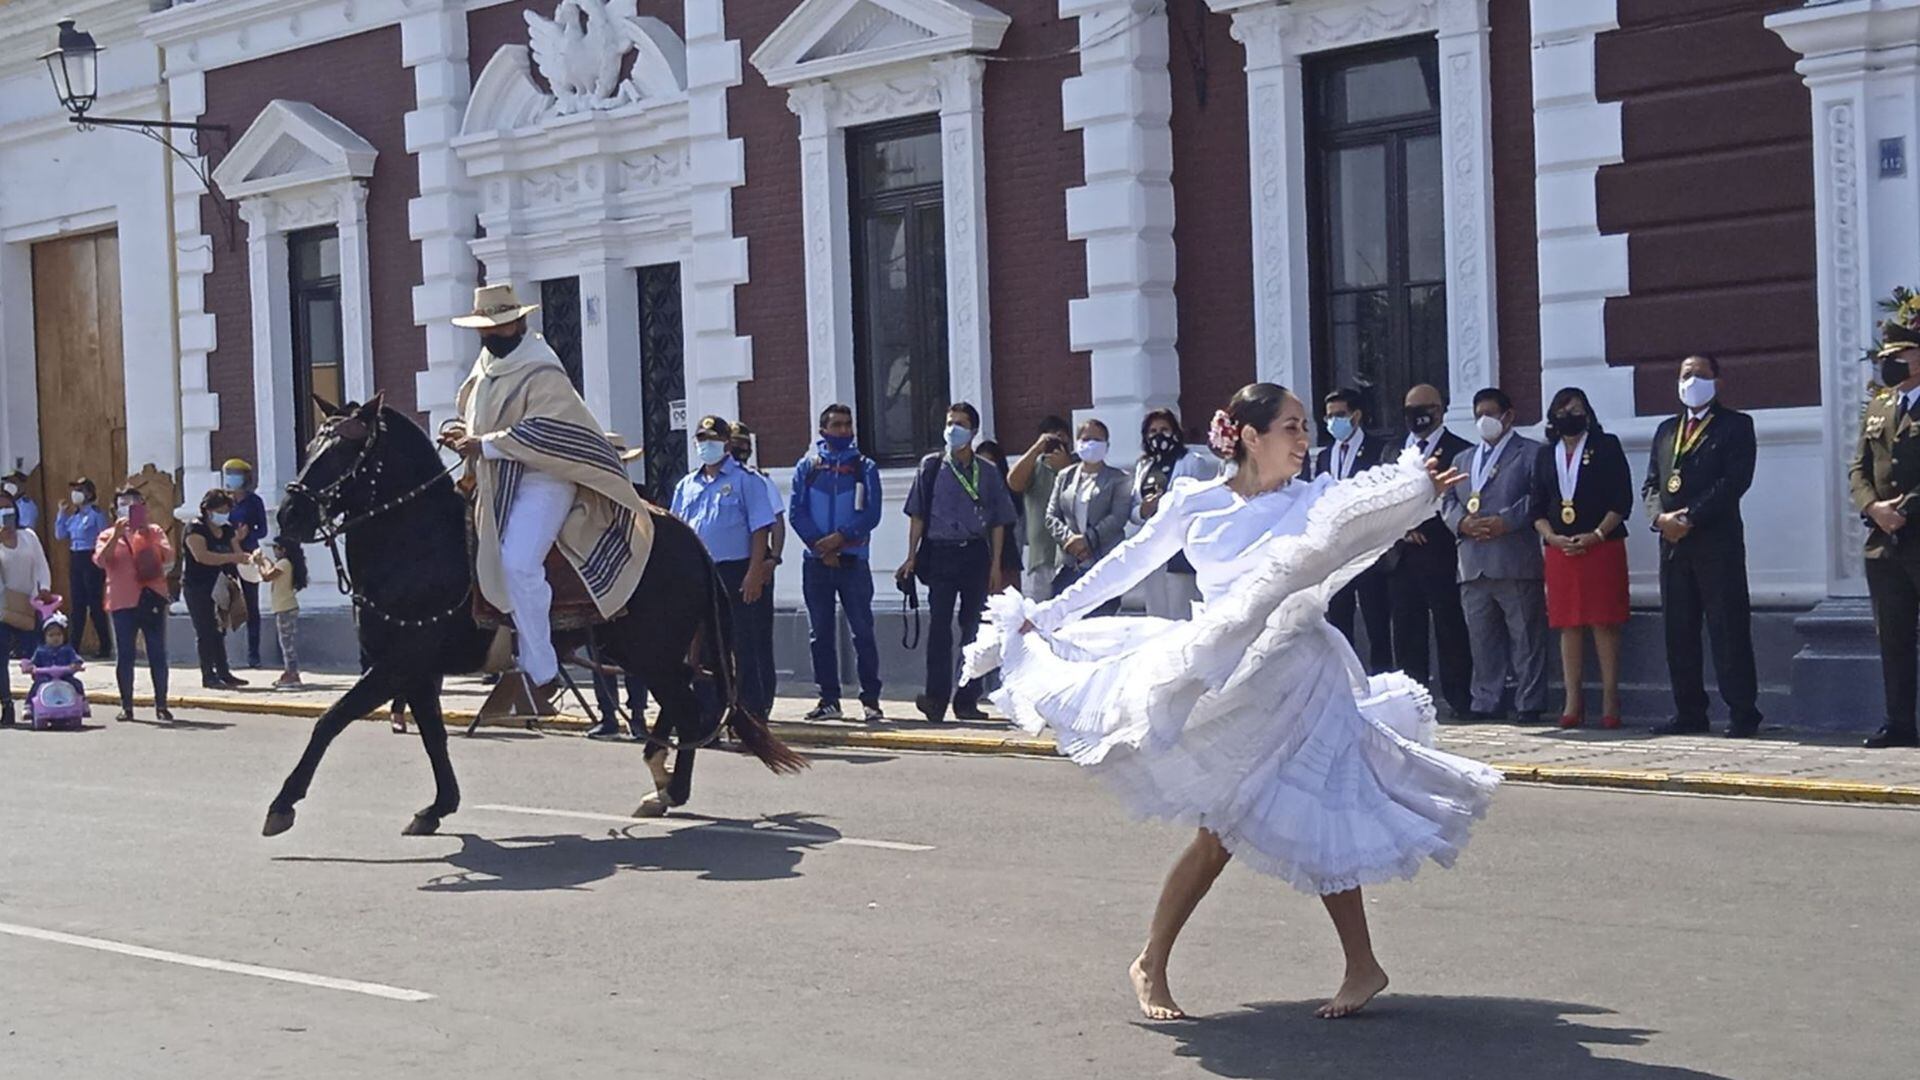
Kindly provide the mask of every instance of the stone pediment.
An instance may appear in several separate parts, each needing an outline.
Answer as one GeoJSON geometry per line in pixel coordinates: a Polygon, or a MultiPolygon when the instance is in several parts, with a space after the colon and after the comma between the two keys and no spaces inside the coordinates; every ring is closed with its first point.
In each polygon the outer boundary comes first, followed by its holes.
{"type": "Polygon", "coordinates": [[[1007,15],[977,0],[803,0],[754,53],[750,60],[772,86],[785,86],[898,63],[976,51],[989,52],[998,48],[1011,21],[1007,15]]]}
{"type": "Polygon", "coordinates": [[[377,155],[375,148],[357,133],[309,103],[276,99],[265,107],[213,172],[213,179],[228,199],[239,199],[307,185],[371,177],[377,155]]]}

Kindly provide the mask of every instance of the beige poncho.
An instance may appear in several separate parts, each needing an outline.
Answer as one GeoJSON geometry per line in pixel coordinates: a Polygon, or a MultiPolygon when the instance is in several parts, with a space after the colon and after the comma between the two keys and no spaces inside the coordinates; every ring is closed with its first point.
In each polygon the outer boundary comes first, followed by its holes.
{"type": "Polygon", "coordinates": [[[577,572],[604,618],[613,618],[629,600],[646,565],[653,534],[651,514],[626,475],[622,461],[570,381],[558,357],[539,335],[529,333],[509,356],[497,359],[483,349],[471,373],[458,392],[456,402],[469,431],[489,441],[502,458],[476,460],[477,581],[483,597],[504,614],[512,611],[501,560],[500,541],[521,478],[530,468],[576,485],[576,498],[555,545],[577,572]]]}

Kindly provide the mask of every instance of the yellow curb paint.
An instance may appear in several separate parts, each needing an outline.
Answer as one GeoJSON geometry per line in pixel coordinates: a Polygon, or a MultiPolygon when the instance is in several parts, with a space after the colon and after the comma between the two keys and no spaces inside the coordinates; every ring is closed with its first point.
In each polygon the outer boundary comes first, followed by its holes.
{"type": "MultiPolygon", "coordinates": [[[[1795,799],[1828,802],[1920,806],[1920,786],[1885,785],[1841,780],[1810,780],[1773,776],[1721,772],[1605,769],[1495,761],[1488,763],[1511,782],[1610,789],[1795,799]]],[[[804,746],[1052,758],[1058,756],[1054,743],[1045,739],[933,732],[838,729],[809,723],[775,722],[769,726],[782,739],[795,746],[804,746]]],[[[327,706],[310,701],[260,700],[250,695],[233,698],[169,696],[175,708],[310,719],[320,716],[327,706]]],[[[540,720],[541,726],[553,730],[585,730],[590,724],[585,718],[562,714],[540,720]]],[[[449,710],[444,714],[449,727],[463,727],[474,719],[472,710],[449,710]]],[[[136,705],[152,707],[151,696],[138,696],[136,705]]],[[[518,720],[481,726],[520,727],[518,720]]],[[[385,720],[377,712],[364,719],[385,720]]]]}

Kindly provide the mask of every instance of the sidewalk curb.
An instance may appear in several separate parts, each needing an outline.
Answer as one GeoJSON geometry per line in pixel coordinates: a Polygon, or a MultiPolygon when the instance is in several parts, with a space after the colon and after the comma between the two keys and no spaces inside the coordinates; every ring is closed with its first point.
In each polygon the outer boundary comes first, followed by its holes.
{"type": "MultiPolygon", "coordinates": [[[[1738,796],[1879,805],[1920,806],[1920,786],[1885,785],[1841,780],[1807,780],[1765,775],[1697,771],[1619,770],[1490,761],[1508,782],[1621,790],[1738,796]]],[[[769,725],[782,740],[796,746],[1052,758],[1058,757],[1054,742],[1039,738],[916,731],[875,731],[787,721],[769,725]]],[[[306,719],[316,719],[327,707],[310,702],[171,696],[174,708],[306,719]]],[[[580,717],[561,714],[541,720],[541,727],[552,731],[584,732],[589,724],[580,717]]],[[[463,728],[473,720],[473,710],[446,711],[447,726],[463,728]]],[[[151,708],[151,696],[138,696],[135,704],[151,708]]],[[[386,719],[378,712],[365,718],[373,722],[386,719]]],[[[487,727],[517,728],[512,724],[483,724],[487,727]]]]}

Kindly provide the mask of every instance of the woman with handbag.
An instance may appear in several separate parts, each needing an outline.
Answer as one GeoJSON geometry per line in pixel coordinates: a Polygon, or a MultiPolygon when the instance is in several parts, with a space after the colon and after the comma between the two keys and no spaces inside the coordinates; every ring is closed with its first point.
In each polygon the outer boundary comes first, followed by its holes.
{"type": "MultiPolygon", "coordinates": [[[[1178,481],[1206,482],[1219,476],[1218,459],[1194,452],[1182,442],[1179,417],[1172,409],[1164,408],[1151,411],[1142,420],[1141,438],[1142,453],[1134,469],[1132,525],[1144,526],[1157,512],[1178,481]]],[[[1170,619],[1188,619],[1201,597],[1194,568],[1182,553],[1148,576],[1140,587],[1148,616],[1170,619]]]]}
{"type": "Polygon", "coordinates": [[[20,515],[14,495],[0,490],[0,726],[12,726],[16,721],[10,683],[11,656],[17,643],[37,643],[38,622],[32,606],[33,600],[50,601],[50,570],[43,548],[33,531],[19,524],[20,515]]]}
{"type": "Polygon", "coordinates": [[[116,719],[123,722],[134,719],[133,695],[136,637],[143,638],[153,684],[156,719],[168,723],[174,719],[168,707],[168,663],[166,625],[169,604],[167,576],[175,554],[164,529],[149,521],[144,494],[129,485],[115,493],[116,521],[98,538],[92,556],[105,575],[105,603],[112,623],[116,657],[116,671],[121,710],[116,719]]]}
{"type": "Polygon", "coordinates": [[[234,502],[230,493],[216,488],[201,499],[199,519],[187,531],[184,542],[189,556],[183,571],[182,589],[195,631],[203,685],[207,689],[234,689],[248,684],[231,672],[226,653],[225,636],[228,626],[223,623],[222,610],[231,611],[232,598],[240,594],[237,566],[250,560],[250,556],[238,550],[235,527],[230,520],[234,502]]]}

